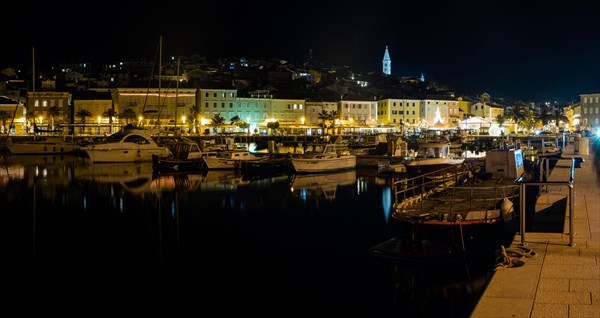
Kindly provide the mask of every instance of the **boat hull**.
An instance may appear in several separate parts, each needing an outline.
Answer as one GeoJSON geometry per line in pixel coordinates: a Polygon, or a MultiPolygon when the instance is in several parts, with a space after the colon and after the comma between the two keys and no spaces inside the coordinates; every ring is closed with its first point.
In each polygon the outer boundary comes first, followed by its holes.
{"type": "Polygon", "coordinates": [[[447,169],[451,167],[457,166],[463,163],[465,161],[462,159],[453,159],[451,160],[442,160],[438,161],[430,160],[413,160],[405,163],[406,172],[410,176],[417,176],[429,173],[443,169],[447,169]]]}
{"type": "Polygon", "coordinates": [[[356,168],[356,156],[352,155],[344,155],[334,158],[292,158],[291,162],[295,172],[298,173],[313,173],[326,172],[337,171],[356,168]]]}
{"type": "Polygon", "coordinates": [[[75,142],[61,142],[57,143],[49,142],[33,142],[29,143],[7,143],[6,146],[8,150],[11,154],[18,155],[37,155],[60,154],[71,154],[76,152],[80,149],[79,145],[75,142]]]}
{"type": "Polygon", "coordinates": [[[147,148],[134,145],[129,146],[125,145],[116,146],[116,147],[108,145],[92,145],[94,146],[84,147],[83,149],[91,160],[93,162],[139,162],[152,161],[153,156],[160,158],[168,158],[171,153],[166,147],[149,147],[147,148]]]}

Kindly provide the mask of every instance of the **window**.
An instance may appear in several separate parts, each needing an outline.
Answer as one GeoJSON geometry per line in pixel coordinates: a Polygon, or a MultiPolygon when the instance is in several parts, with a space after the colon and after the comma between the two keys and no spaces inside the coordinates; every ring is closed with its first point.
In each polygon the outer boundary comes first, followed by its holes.
{"type": "Polygon", "coordinates": [[[222,98],[225,98],[226,97],[226,93],[223,92],[222,94],[222,98]]]}
{"type": "Polygon", "coordinates": [[[48,101],[47,100],[43,100],[42,102],[42,106],[45,107],[49,106],[48,105],[48,101]]]}
{"type": "Polygon", "coordinates": [[[229,108],[233,108],[233,103],[230,103],[229,106],[229,108]]]}
{"type": "Polygon", "coordinates": [[[215,91],[213,94],[213,97],[217,98],[215,97],[217,97],[217,93],[215,91]]]}
{"type": "Polygon", "coordinates": [[[209,93],[207,91],[205,94],[205,97],[208,97],[209,95],[209,93]]]}
{"type": "Polygon", "coordinates": [[[205,102],[205,107],[209,108],[207,107],[209,107],[209,103],[207,102],[205,102]]]}
{"type": "Polygon", "coordinates": [[[217,104],[215,101],[213,104],[213,108],[217,108],[217,104]]]}

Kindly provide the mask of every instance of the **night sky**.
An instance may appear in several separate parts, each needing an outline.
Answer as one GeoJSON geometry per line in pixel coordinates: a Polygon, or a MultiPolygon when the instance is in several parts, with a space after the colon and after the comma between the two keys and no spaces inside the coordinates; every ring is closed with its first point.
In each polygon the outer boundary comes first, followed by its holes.
{"type": "Polygon", "coordinates": [[[295,61],[305,59],[310,48],[316,60],[332,65],[345,65],[359,72],[380,71],[385,46],[389,46],[393,75],[416,76],[423,73],[427,79],[448,85],[459,94],[473,95],[485,92],[509,100],[554,101],[569,102],[584,93],[600,93],[600,2],[573,0],[554,3],[542,1],[395,1],[283,1],[278,3],[254,1],[218,1],[214,3],[177,1],[156,5],[149,1],[106,1],[96,2],[64,1],[32,3],[24,1],[9,4],[2,14],[4,44],[1,51],[0,68],[31,65],[31,47],[35,46],[36,66],[54,62],[86,61],[100,63],[139,58],[153,59],[161,34],[163,38],[163,56],[197,54],[209,57],[274,57],[295,61]]]}

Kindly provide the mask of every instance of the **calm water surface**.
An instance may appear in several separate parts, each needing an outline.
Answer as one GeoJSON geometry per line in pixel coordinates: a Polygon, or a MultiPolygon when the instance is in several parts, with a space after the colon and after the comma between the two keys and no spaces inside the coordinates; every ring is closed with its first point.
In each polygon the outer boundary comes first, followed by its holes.
{"type": "Polygon", "coordinates": [[[210,172],[203,174],[153,177],[151,164],[91,164],[84,158],[73,156],[51,157],[13,156],[5,154],[0,157],[2,165],[0,174],[1,230],[7,279],[3,285],[19,297],[24,296],[34,302],[64,300],[73,301],[85,299],[127,299],[135,295],[150,301],[177,300],[179,304],[230,305],[259,304],[293,305],[298,304],[367,305],[380,313],[376,316],[429,317],[467,317],[491,276],[487,266],[474,266],[466,260],[462,265],[417,265],[378,258],[369,254],[368,248],[395,236],[388,221],[392,201],[390,184],[396,176],[379,176],[372,171],[354,171],[318,176],[284,176],[251,180],[233,172],[210,172]]]}

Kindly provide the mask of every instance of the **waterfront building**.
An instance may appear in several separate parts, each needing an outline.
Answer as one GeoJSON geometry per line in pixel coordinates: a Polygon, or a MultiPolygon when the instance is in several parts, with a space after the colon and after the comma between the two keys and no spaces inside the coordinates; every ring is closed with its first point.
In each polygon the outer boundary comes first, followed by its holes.
{"type": "Polygon", "coordinates": [[[401,98],[388,98],[377,101],[377,107],[378,123],[384,125],[402,125],[403,129],[416,128],[419,126],[421,105],[423,101],[421,99],[401,98]]]}
{"type": "Polygon", "coordinates": [[[593,94],[580,94],[581,108],[581,117],[579,125],[581,129],[585,129],[590,130],[593,132],[597,132],[600,127],[600,93],[593,94]]]}

